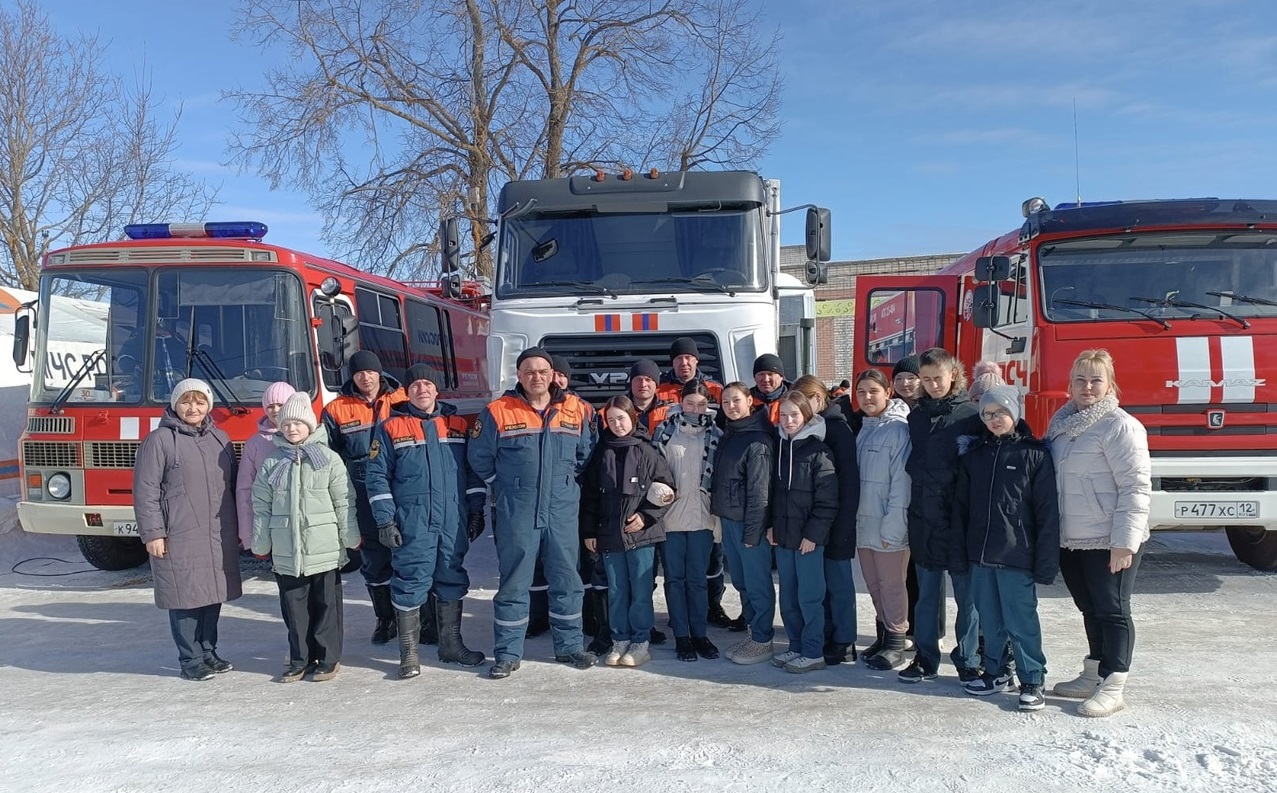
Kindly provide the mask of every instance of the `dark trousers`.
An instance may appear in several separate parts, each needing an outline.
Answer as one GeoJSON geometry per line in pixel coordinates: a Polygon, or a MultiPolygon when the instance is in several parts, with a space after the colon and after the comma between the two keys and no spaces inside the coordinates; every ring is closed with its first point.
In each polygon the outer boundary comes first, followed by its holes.
{"type": "Polygon", "coordinates": [[[304,576],[275,575],[279,591],[282,616],[287,629],[289,646],[289,665],[310,665],[328,666],[339,662],[342,651],[343,631],[343,604],[339,571],[332,570],[327,572],[304,576]]]}
{"type": "Polygon", "coordinates": [[[1105,677],[1114,672],[1128,673],[1133,652],[1135,634],[1130,605],[1131,596],[1143,552],[1143,548],[1133,557],[1130,567],[1116,574],[1109,573],[1110,550],[1106,549],[1096,550],[1081,550],[1061,549],[1060,573],[1082,617],[1089,647],[1088,657],[1099,661],[1099,676],[1105,677]]]}
{"type": "Polygon", "coordinates": [[[201,664],[212,661],[216,650],[221,602],[192,609],[169,609],[169,616],[172,635],[178,650],[180,668],[189,673],[201,664]]]}
{"type": "Polygon", "coordinates": [[[701,576],[700,571],[706,568],[713,544],[713,533],[709,530],[669,532],[664,543],[665,587],[669,624],[676,638],[704,638],[707,634],[707,617],[709,606],[707,583],[710,579],[701,576]]]}
{"type": "Polygon", "coordinates": [[[368,501],[368,497],[365,485],[361,482],[354,482],[356,502],[356,517],[361,539],[360,551],[362,558],[362,565],[360,571],[367,585],[376,586],[389,584],[392,574],[392,564],[391,551],[381,544],[378,536],[377,525],[368,501]]]}
{"type": "Polygon", "coordinates": [[[979,623],[984,639],[983,665],[986,670],[1005,669],[1007,664],[1005,647],[1009,640],[1012,646],[1021,684],[1044,684],[1046,667],[1040,623],[1038,615],[1036,587],[1032,574],[1022,570],[988,567],[973,563],[970,569],[971,586],[979,615],[979,623]]]}

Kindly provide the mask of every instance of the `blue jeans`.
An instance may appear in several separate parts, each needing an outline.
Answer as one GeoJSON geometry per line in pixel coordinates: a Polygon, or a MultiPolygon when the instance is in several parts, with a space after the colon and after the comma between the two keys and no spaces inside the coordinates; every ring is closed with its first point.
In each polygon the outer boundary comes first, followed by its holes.
{"type": "Polygon", "coordinates": [[[670,626],[676,638],[705,637],[707,633],[708,595],[708,579],[701,573],[708,567],[714,534],[709,530],[668,532],[664,543],[665,589],[670,626]]]}
{"type": "Polygon", "coordinates": [[[984,636],[984,665],[986,670],[1000,670],[1006,661],[1002,656],[1009,638],[1012,646],[1021,684],[1044,684],[1046,671],[1040,624],[1037,609],[1036,587],[1031,573],[1020,570],[972,565],[970,572],[971,586],[978,609],[980,628],[984,636]]]}
{"type": "Polygon", "coordinates": [[[819,546],[807,554],[777,546],[775,551],[780,589],[779,595],[782,620],[789,643],[788,650],[809,658],[823,658],[824,634],[824,598],[826,589],[824,575],[824,548],[819,546]]]}
{"type": "Polygon", "coordinates": [[[607,572],[609,587],[608,613],[613,641],[648,642],[654,622],[653,591],[655,560],[655,546],[648,546],[639,549],[603,553],[603,562],[607,572]]]}
{"type": "Polygon", "coordinates": [[[858,633],[857,628],[856,593],[854,582],[853,560],[831,560],[827,558],[824,561],[824,573],[826,590],[824,598],[825,628],[825,637],[827,641],[850,646],[856,642],[858,633]]]}
{"type": "MultiPolygon", "coordinates": [[[[943,618],[939,623],[927,617],[938,612],[943,616],[945,609],[945,570],[930,568],[917,564],[919,591],[917,613],[923,616],[913,628],[917,652],[934,669],[938,669],[940,660],[939,635],[943,618]]],[[[974,669],[981,664],[978,652],[979,634],[978,615],[971,589],[969,573],[950,573],[958,612],[956,625],[958,654],[961,665],[974,669]]]]}
{"type": "Polygon", "coordinates": [[[771,573],[772,563],[772,548],[765,538],[753,547],[746,547],[743,542],[744,522],[721,519],[724,550],[733,584],[741,593],[744,618],[749,625],[751,638],[756,642],[765,643],[772,641],[775,633],[774,624],[776,604],[776,593],[771,573]]]}
{"type": "Polygon", "coordinates": [[[542,558],[549,589],[549,615],[555,655],[570,655],[583,649],[582,610],[583,588],[578,571],[579,536],[577,527],[553,527],[541,530],[503,524],[494,530],[500,583],[493,600],[494,618],[494,659],[514,661],[522,659],[529,616],[530,591],[536,559],[542,558]]]}
{"type": "Polygon", "coordinates": [[[222,603],[217,603],[192,609],[168,609],[171,632],[179,653],[179,663],[182,671],[190,672],[200,665],[214,660],[218,638],[218,623],[222,603]]]}

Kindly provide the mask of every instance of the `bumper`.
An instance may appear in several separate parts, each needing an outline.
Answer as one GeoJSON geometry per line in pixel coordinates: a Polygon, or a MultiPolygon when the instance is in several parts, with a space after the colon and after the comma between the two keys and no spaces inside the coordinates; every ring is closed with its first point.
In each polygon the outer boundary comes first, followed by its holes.
{"type": "Polygon", "coordinates": [[[115,526],[116,522],[129,523],[136,521],[133,507],[71,505],[21,501],[17,506],[19,521],[25,531],[33,533],[72,535],[121,536],[136,536],[135,534],[117,535],[115,526]],[[86,519],[87,513],[101,516],[101,526],[89,526],[86,519]]]}
{"type": "MultiPolygon", "coordinates": [[[[1239,526],[1260,526],[1270,530],[1277,530],[1277,490],[1238,491],[1204,491],[1170,492],[1161,490],[1155,485],[1151,498],[1149,525],[1151,529],[1186,529],[1202,527],[1239,526]]],[[[1262,477],[1277,483],[1277,459],[1270,457],[1240,457],[1222,456],[1191,458],[1152,458],[1152,474],[1155,483],[1164,478],[1262,477]]]]}

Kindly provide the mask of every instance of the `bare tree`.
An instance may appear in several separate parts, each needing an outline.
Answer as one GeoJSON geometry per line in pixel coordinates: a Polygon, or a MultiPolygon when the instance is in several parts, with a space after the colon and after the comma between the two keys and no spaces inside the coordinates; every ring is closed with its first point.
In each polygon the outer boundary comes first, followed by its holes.
{"type": "MultiPolygon", "coordinates": [[[[285,183],[307,190],[327,221],[326,240],[363,268],[404,278],[434,276],[435,233],[440,215],[458,214],[469,218],[476,251],[501,184],[510,179],[552,178],[597,165],[631,163],[659,152],[660,167],[749,165],[775,135],[778,83],[765,80],[764,69],[776,67],[773,52],[752,59],[734,53],[757,48],[758,14],[736,14],[714,0],[245,0],[239,36],[290,53],[290,65],[267,74],[267,90],[227,92],[241,110],[244,129],[231,143],[233,159],[255,168],[276,187],[285,183]],[[684,61],[715,81],[694,104],[688,99],[684,61]],[[670,129],[677,130],[677,144],[669,145],[670,129]]],[[[476,270],[489,273],[490,262],[480,256],[476,270]]]]}
{"type": "Polygon", "coordinates": [[[56,33],[34,3],[23,0],[0,15],[0,283],[31,289],[37,289],[42,255],[50,248],[116,238],[127,222],[173,217],[202,218],[215,201],[217,191],[171,168],[179,112],[167,126],[156,120],[157,105],[146,81],[131,90],[102,68],[103,47],[92,37],[66,38],[56,33]]]}

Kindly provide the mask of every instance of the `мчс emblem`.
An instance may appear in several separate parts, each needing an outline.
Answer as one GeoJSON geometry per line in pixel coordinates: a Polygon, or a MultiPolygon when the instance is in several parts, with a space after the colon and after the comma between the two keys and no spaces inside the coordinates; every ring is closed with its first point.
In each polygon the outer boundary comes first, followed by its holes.
{"type": "Polygon", "coordinates": [[[378,439],[374,439],[370,445],[368,460],[374,460],[378,457],[380,450],[380,444],[378,439]]]}
{"type": "Polygon", "coordinates": [[[470,428],[469,433],[470,439],[478,438],[482,430],[482,419],[476,418],[472,427],[470,428]]]}

